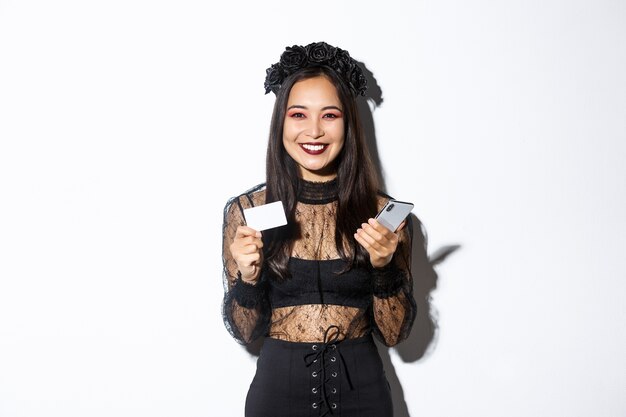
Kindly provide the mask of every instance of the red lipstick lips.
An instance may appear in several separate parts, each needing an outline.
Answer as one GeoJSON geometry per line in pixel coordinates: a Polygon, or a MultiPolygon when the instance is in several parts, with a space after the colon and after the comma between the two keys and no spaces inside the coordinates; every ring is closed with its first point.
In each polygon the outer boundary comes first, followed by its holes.
{"type": "Polygon", "coordinates": [[[318,155],[324,152],[325,150],[328,146],[328,144],[314,143],[303,143],[298,145],[302,148],[302,150],[308,154],[313,155],[318,155]]]}

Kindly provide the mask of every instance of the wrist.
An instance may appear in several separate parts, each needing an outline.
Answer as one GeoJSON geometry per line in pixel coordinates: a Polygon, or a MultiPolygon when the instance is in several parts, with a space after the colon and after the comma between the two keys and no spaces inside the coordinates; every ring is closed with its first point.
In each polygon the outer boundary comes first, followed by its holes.
{"type": "Polygon", "coordinates": [[[393,255],[386,258],[380,258],[375,260],[370,257],[370,262],[373,268],[378,269],[383,269],[388,266],[391,262],[393,255]]]}
{"type": "Polygon", "coordinates": [[[258,283],[260,274],[260,269],[256,268],[256,270],[253,274],[248,276],[244,275],[241,271],[237,271],[237,277],[242,281],[247,284],[251,285],[255,285],[258,283]]]}
{"type": "Polygon", "coordinates": [[[243,280],[240,272],[237,273],[237,278],[231,291],[233,297],[240,306],[247,308],[256,308],[262,301],[266,293],[266,285],[255,285],[262,280],[258,280],[253,283],[249,283],[243,280]]]}
{"type": "Polygon", "coordinates": [[[373,268],[372,275],[373,292],[376,297],[381,298],[387,298],[396,294],[400,291],[406,281],[406,272],[399,268],[395,264],[391,262],[381,268],[373,268]]]}

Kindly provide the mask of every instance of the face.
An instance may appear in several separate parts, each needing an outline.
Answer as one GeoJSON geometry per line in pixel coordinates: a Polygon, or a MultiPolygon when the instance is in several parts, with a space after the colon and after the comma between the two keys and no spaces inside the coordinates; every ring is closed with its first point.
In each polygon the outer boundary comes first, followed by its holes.
{"type": "Polygon", "coordinates": [[[343,109],[334,85],[324,75],[299,81],[293,85],[289,95],[283,130],[283,145],[288,153],[298,165],[301,178],[311,181],[324,181],[332,179],[336,176],[336,159],[344,145],[344,126],[343,109]]]}

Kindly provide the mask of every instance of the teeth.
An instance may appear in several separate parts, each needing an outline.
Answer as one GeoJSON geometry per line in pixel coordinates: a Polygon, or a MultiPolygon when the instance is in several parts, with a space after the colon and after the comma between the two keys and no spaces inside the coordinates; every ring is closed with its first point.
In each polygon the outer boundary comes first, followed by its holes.
{"type": "Polygon", "coordinates": [[[302,147],[308,150],[313,151],[319,151],[323,149],[324,147],[324,145],[316,145],[306,144],[302,144],[302,147]]]}

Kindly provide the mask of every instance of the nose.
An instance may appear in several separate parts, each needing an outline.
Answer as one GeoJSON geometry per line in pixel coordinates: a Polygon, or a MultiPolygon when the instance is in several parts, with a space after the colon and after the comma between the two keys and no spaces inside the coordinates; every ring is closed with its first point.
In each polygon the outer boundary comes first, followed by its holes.
{"type": "Polygon", "coordinates": [[[317,120],[313,120],[311,123],[309,135],[311,137],[314,139],[317,139],[323,136],[324,136],[325,133],[321,125],[321,121],[317,120]]]}

